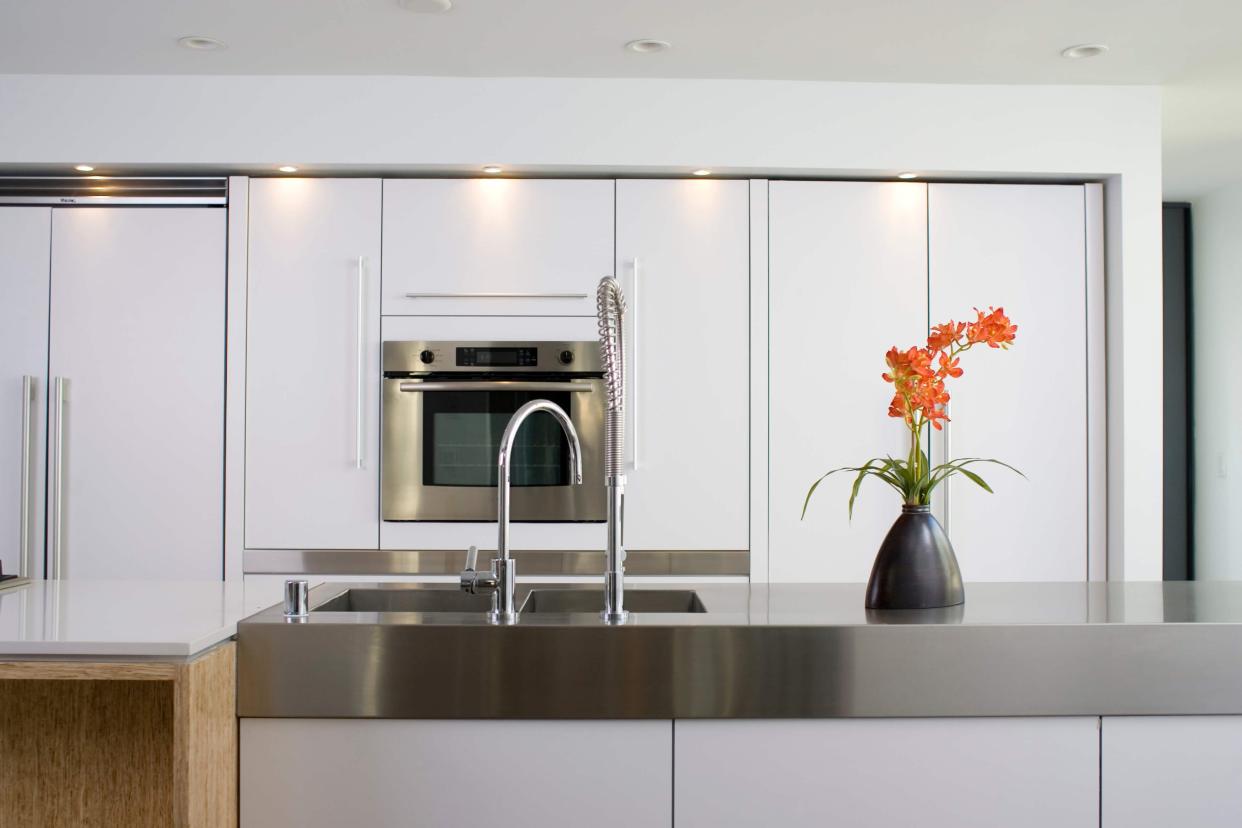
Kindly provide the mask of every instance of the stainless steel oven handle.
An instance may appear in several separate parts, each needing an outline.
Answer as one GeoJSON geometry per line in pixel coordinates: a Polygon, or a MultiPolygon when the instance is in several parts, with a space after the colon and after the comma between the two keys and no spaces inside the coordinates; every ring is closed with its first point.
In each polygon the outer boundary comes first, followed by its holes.
{"type": "Polygon", "coordinates": [[[404,294],[407,299],[587,299],[590,295],[586,293],[536,292],[412,292],[404,294]]]}
{"type": "Polygon", "coordinates": [[[469,381],[455,382],[434,382],[404,381],[397,386],[401,392],[477,391],[503,391],[592,392],[596,389],[591,384],[578,382],[469,381]]]}

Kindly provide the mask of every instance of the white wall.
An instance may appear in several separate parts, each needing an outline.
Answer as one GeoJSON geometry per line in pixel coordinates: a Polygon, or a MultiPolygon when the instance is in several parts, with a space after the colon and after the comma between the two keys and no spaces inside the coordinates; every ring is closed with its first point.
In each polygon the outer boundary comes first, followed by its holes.
{"type": "Polygon", "coordinates": [[[1242,387],[1236,378],[1242,359],[1242,330],[1237,313],[1242,306],[1242,184],[1233,184],[1192,201],[1193,265],[1193,388],[1195,577],[1205,579],[1242,579],[1242,514],[1239,509],[1236,481],[1242,480],[1242,387]]]}
{"type": "Polygon", "coordinates": [[[368,77],[0,76],[0,164],[59,168],[76,163],[214,167],[239,171],[295,162],[305,169],[472,170],[487,162],[534,171],[682,172],[702,166],[748,175],[883,175],[907,169],[946,176],[1106,178],[1109,231],[1110,578],[1151,579],[1161,577],[1161,435],[1160,96],[1154,87],[897,85],[753,81],[368,77]]]}

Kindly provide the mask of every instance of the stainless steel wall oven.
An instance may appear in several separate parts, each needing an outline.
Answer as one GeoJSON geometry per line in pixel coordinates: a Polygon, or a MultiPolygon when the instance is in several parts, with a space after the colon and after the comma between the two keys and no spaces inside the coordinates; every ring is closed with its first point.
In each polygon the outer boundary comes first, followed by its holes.
{"type": "Polygon", "coordinates": [[[496,520],[498,455],[501,434],[514,411],[532,399],[548,399],[569,413],[582,444],[584,481],[579,487],[570,483],[568,443],[555,419],[545,413],[534,414],[518,436],[512,463],[512,520],[530,522],[603,522],[606,518],[603,458],[605,392],[597,342],[506,342],[390,341],[383,344],[383,417],[381,483],[382,515],[385,521],[491,521],[496,520]]]}

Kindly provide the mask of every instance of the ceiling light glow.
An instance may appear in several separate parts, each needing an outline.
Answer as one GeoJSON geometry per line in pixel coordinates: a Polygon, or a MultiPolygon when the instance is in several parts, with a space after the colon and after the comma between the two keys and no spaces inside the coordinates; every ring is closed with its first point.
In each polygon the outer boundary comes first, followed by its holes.
{"type": "Polygon", "coordinates": [[[503,171],[501,167],[494,165],[489,165],[482,167],[482,172],[493,175],[499,174],[503,171]]]}
{"type": "Polygon", "coordinates": [[[708,176],[712,174],[712,171],[708,169],[700,169],[693,171],[692,175],[699,176],[708,176]]]}
{"type": "Polygon", "coordinates": [[[452,8],[452,0],[398,0],[398,5],[403,9],[414,13],[429,14],[435,14],[447,12],[452,8]]]}
{"type": "Polygon", "coordinates": [[[631,41],[625,44],[625,48],[630,51],[643,54],[663,52],[671,48],[671,44],[666,41],[655,39],[644,38],[631,41]]]}
{"type": "Polygon", "coordinates": [[[907,180],[916,179],[918,176],[918,174],[914,172],[902,172],[897,174],[897,179],[907,180]]]}
{"type": "Polygon", "coordinates": [[[79,164],[74,167],[74,169],[80,172],[91,172],[95,169],[93,166],[85,164],[79,164]]]}
{"type": "Polygon", "coordinates": [[[299,168],[295,166],[290,165],[279,166],[278,171],[285,173],[292,173],[297,172],[299,168]]]}
{"type": "Polygon", "coordinates": [[[1068,59],[1082,59],[1095,57],[1105,54],[1109,49],[1108,45],[1100,43],[1093,44],[1081,44],[1068,47],[1061,51],[1061,56],[1068,59]]]}
{"type": "Polygon", "coordinates": [[[218,51],[227,47],[223,42],[210,37],[200,36],[186,36],[178,39],[177,43],[182,47],[194,51],[218,51]]]}

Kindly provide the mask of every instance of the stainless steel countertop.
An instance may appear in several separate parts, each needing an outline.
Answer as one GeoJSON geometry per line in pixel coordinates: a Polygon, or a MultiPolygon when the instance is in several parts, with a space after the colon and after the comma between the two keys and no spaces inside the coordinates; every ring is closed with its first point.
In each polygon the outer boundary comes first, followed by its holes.
{"type": "MultiPolygon", "coordinates": [[[[966,606],[947,610],[867,613],[861,584],[678,584],[698,591],[709,612],[671,615],[635,613],[624,627],[608,627],[592,615],[525,614],[515,626],[491,626],[480,613],[313,612],[304,623],[289,624],[275,607],[239,623],[239,715],[248,716],[459,718],[646,718],[1199,714],[1242,714],[1242,582],[968,584],[966,606]]],[[[364,584],[326,584],[311,592],[312,609],[345,590],[364,584]]],[[[385,584],[378,588],[444,588],[385,584]]]]}

